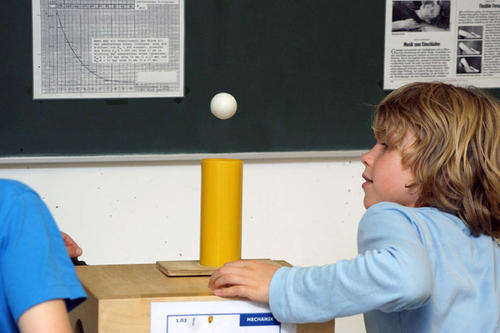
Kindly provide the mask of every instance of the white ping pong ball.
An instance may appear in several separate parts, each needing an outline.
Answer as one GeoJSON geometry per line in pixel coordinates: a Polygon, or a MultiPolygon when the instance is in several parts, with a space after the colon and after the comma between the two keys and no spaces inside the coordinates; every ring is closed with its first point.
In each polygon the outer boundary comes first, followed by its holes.
{"type": "Polygon", "coordinates": [[[215,116],[220,119],[227,119],[233,116],[237,109],[237,103],[235,98],[229,93],[222,92],[215,95],[211,100],[210,105],[211,113],[215,116]]]}

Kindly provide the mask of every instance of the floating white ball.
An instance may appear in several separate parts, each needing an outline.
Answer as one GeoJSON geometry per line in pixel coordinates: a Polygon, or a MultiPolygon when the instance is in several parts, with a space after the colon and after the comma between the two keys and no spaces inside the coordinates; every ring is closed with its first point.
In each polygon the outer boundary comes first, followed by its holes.
{"type": "Polygon", "coordinates": [[[233,116],[237,109],[237,103],[235,98],[229,93],[222,92],[215,95],[212,99],[210,103],[210,108],[213,115],[220,119],[227,119],[233,116]]]}

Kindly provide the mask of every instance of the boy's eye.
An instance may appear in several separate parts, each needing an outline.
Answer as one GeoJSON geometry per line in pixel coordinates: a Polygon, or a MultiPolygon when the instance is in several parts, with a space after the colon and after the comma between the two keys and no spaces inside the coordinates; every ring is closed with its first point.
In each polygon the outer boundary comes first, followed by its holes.
{"type": "Polygon", "coordinates": [[[384,142],[380,143],[378,143],[382,146],[383,146],[384,149],[388,148],[388,144],[384,142]]]}

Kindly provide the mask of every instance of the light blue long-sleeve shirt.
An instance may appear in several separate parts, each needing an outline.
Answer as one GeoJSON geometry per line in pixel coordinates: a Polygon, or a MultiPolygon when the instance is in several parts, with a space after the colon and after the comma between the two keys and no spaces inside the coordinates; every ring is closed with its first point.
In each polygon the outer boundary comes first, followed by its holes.
{"type": "Polygon", "coordinates": [[[432,208],[409,208],[393,203],[382,202],[370,207],[360,221],[358,233],[358,255],[355,259],[339,261],[335,264],[311,267],[280,268],[274,275],[271,283],[269,297],[271,310],[278,321],[297,323],[326,321],[332,318],[364,313],[367,332],[408,333],[457,332],[500,333],[500,247],[493,238],[485,236],[473,237],[466,225],[457,217],[432,208]]]}

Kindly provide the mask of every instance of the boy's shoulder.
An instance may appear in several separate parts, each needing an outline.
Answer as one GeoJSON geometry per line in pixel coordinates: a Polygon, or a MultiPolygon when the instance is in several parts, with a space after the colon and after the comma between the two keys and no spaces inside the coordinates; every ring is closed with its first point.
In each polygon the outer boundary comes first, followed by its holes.
{"type": "Polygon", "coordinates": [[[469,233],[467,226],[455,215],[445,212],[433,207],[408,207],[392,202],[380,202],[368,208],[363,217],[369,220],[385,218],[389,218],[397,221],[410,223],[415,229],[426,229],[431,230],[440,229],[457,228],[465,232],[469,233]]]}
{"type": "Polygon", "coordinates": [[[431,207],[410,207],[402,205],[397,203],[391,202],[379,202],[369,207],[365,213],[365,215],[381,215],[379,214],[398,215],[403,216],[411,220],[425,218],[429,218],[434,219],[440,217],[450,218],[452,215],[439,210],[439,209],[431,207]]]}
{"type": "Polygon", "coordinates": [[[441,211],[436,208],[430,207],[424,206],[426,207],[410,207],[406,206],[393,202],[384,201],[374,204],[367,209],[366,213],[375,213],[385,211],[391,211],[398,212],[406,214],[448,214],[441,211]]]}
{"type": "Polygon", "coordinates": [[[419,208],[408,207],[394,202],[390,202],[382,201],[384,202],[379,202],[371,206],[366,210],[365,215],[376,215],[385,213],[389,214],[393,213],[406,215],[408,214],[413,215],[419,208]]]}
{"type": "Polygon", "coordinates": [[[25,184],[20,181],[12,179],[0,178],[0,190],[11,191],[17,191],[21,192],[28,191],[33,191],[29,186],[25,184]]]}
{"type": "Polygon", "coordinates": [[[3,200],[7,198],[11,199],[27,193],[33,194],[37,195],[36,192],[27,185],[19,181],[10,179],[0,179],[0,200],[3,200]]]}
{"type": "Polygon", "coordinates": [[[8,221],[14,221],[21,215],[25,216],[28,210],[37,206],[41,201],[40,196],[28,186],[19,181],[8,179],[0,179],[0,235],[5,235],[7,225],[9,225],[8,221]]]}

